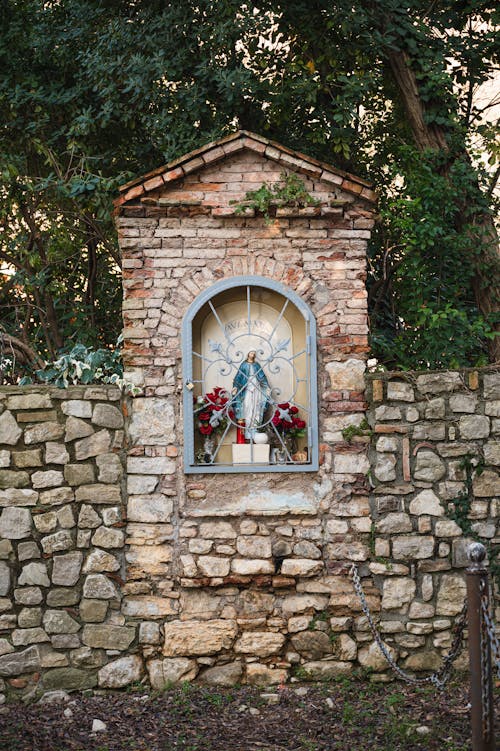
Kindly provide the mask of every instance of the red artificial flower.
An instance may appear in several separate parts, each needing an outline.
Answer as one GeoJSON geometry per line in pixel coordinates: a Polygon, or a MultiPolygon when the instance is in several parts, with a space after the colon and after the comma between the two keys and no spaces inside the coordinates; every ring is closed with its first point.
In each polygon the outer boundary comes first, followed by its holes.
{"type": "Polygon", "coordinates": [[[277,405],[279,409],[283,410],[287,410],[290,409],[290,405],[287,401],[287,403],[282,403],[277,405]]]}
{"type": "Polygon", "coordinates": [[[210,419],[210,413],[208,412],[202,412],[198,415],[198,419],[201,421],[209,421],[210,419]]]}
{"type": "Polygon", "coordinates": [[[209,424],[201,424],[199,427],[200,433],[203,435],[210,435],[213,431],[213,427],[209,424]]]}
{"type": "Polygon", "coordinates": [[[297,414],[298,414],[299,411],[297,407],[295,406],[290,406],[289,410],[292,415],[297,414]]]}
{"type": "Polygon", "coordinates": [[[303,420],[298,418],[294,418],[293,421],[294,427],[295,427],[300,430],[304,429],[306,426],[306,422],[303,420]]]}
{"type": "Polygon", "coordinates": [[[272,419],[272,424],[276,427],[281,427],[282,423],[282,421],[279,417],[279,413],[275,413],[272,419]]]}

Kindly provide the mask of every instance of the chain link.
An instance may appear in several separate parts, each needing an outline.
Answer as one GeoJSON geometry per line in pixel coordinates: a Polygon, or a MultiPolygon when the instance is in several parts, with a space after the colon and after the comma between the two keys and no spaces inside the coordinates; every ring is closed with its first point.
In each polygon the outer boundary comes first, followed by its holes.
{"type": "Polygon", "coordinates": [[[440,690],[443,690],[450,676],[453,663],[461,651],[463,639],[463,635],[466,625],[467,601],[465,600],[460,614],[457,619],[453,628],[454,638],[450,650],[443,660],[443,664],[439,670],[423,678],[417,678],[403,671],[394,660],[382,639],[374,623],[362,586],[358,570],[355,564],[352,564],[350,571],[355,591],[361,602],[363,612],[367,618],[370,629],[374,639],[393,671],[397,675],[404,681],[413,685],[421,685],[430,683],[440,690]]]}
{"type": "Polygon", "coordinates": [[[485,625],[490,644],[493,668],[497,675],[497,678],[500,679],[500,644],[496,634],[495,625],[489,607],[488,599],[484,593],[481,596],[481,608],[483,620],[485,625]]]}

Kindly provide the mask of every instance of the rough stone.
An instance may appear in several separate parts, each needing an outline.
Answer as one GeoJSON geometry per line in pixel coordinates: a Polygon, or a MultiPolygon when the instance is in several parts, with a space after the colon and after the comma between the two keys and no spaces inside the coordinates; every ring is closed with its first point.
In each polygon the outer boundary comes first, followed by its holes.
{"type": "Polygon", "coordinates": [[[416,589],[416,585],[414,580],[410,578],[398,577],[393,577],[384,581],[383,586],[382,609],[384,610],[404,608],[414,597],[416,589]]]}
{"type": "Polygon", "coordinates": [[[19,543],[17,550],[18,560],[21,562],[27,560],[33,559],[37,559],[41,557],[40,549],[36,543],[32,541],[27,541],[29,542],[19,543]]]}
{"type": "Polygon", "coordinates": [[[58,509],[56,513],[58,522],[60,526],[64,529],[70,529],[76,526],[76,521],[71,505],[65,505],[58,509]]]}
{"type": "Polygon", "coordinates": [[[455,521],[449,520],[437,520],[435,527],[435,533],[437,537],[454,537],[462,535],[462,531],[459,525],[455,521]]]}
{"type": "Polygon", "coordinates": [[[30,478],[27,472],[4,469],[0,469],[0,488],[4,489],[17,488],[23,488],[29,485],[30,482],[30,478]]]}
{"type": "Polygon", "coordinates": [[[44,630],[38,626],[33,628],[16,629],[11,632],[12,643],[16,646],[25,646],[36,643],[48,642],[49,638],[44,630]]]}
{"type": "Polygon", "coordinates": [[[500,441],[491,441],[483,445],[484,457],[486,464],[495,465],[500,465],[500,441]]]}
{"type": "Polygon", "coordinates": [[[68,587],[62,588],[52,587],[47,594],[47,605],[54,608],[61,607],[66,607],[74,605],[78,603],[81,596],[80,589],[77,587],[72,588],[68,587]]]}
{"type": "Polygon", "coordinates": [[[317,661],[310,661],[303,663],[301,667],[303,670],[311,680],[324,681],[328,681],[341,676],[349,675],[352,671],[352,663],[347,661],[323,660],[317,661]]]}
{"type": "Polygon", "coordinates": [[[64,476],[67,483],[72,486],[81,485],[92,485],[95,481],[95,472],[92,464],[67,464],[64,468],[64,476]]]}
{"type": "Polygon", "coordinates": [[[78,502],[86,501],[90,503],[103,504],[115,504],[121,502],[121,494],[120,487],[104,484],[94,484],[90,485],[84,485],[77,488],[75,494],[75,500],[78,502]]]}
{"type": "Polygon", "coordinates": [[[0,416],[0,444],[4,444],[12,446],[16,445],[22,433],[22,429],[18,425],[14,417],[10,411],[6,409],[0,416]]]}
{"type": "Polygon", "coordinates": [[[116,407],[110,404],[99,403],[94,406],[92,417],[92,423],[98,426],[106,428],[117,429],[122,428],[124,424],[123,415],[121,411],[116,407]]]}
{"type": "Polygon", "coordinates": [[[487,399],[500,399],[500,378],[498,373],[494,373],[490,374],[485,374],[483,381],[484,397],[487,399]]]}
{"type": "Polygon", "coordinates": [[[305,658],[311,660],[318,660],[322,658],[326,655],[332,653],[332,646],[328,634],[322,631],[314,631],[306,630],[298,633],[290,639],[295,651],[305,658]]]}
{"type": "Polygon", "coordinates": [[[18,624],[19,628],[31,628],[36,627],[41,625],[42,619],[42,613],[41,608],[23,608],[18,615],[18,624]]]}
{"type": "Polygon", "coordinates": [[[376,529],[379,533],[386,534],[398,534],[412,531],[412,523],[408,514],[395,512],[396,513],[389,513],[383,518],[376,523],[376,529]]]}
{"type": "Polygon", "coordinates": [[[376,443],[376,450],[383,453],[386,452],[397,452],[399,449],[399,441],[396,437],[388,436],[380,436],[376,443]]]}
{"type": "Polygon", "coordinates": [[[82,528],[91,529],[95,529],[100,526],[102,522],[101,518],[98,513],[94,510],[92,506],[86,504],[82,504],[79,514],[78,521],[78,526],[82,528]]]}
{"type": "Polygon", "coordinates": [[[77,690],[84,690],[94,688],[97,684],[97,676],[92,671],[75,668],[66,667],[64,668],[57,668],[48,671],[43,675],[42,680],[44,688],[48,690],[54,689],[70,691],[77,690]]]}
{"type": "Polygon", "coordinates": [[[98,455],[96,458],[96,462],[98,469],[98,478],[99,482],[108,483],[119,483],[123,474],[123,468],[119,457],[115,454],[109,454],[98,455]]]}
{"type": "Polygon", "coordinates": [[[280,669],[275,669],[271,668],[266,665],[258,663],[249,663],[246,668],[247,684],[260,686],[269,685],[274,685],[282,683],[286,680],[287,676],[286,670],[280,669]]]}
{"type": "Polygon", "coordinates": [[[149,596],[138,596],[134,597],[125,597],[122,604],[122,613],[126,616],[137,618],[160,618],[166,616],[170,616],[177,612],[177,606],[175,601],[168,598],[149,596]]]}
{"type": "Polygon", "coordinates": [[[30,512],[27,508],[9,507],[3,510],[0,517],[0,537],[8,539],[21,539],[31,536],[32,517],[30,512]]]}
{"type": "Polygon", "coordinates": [[[25,674],[32,673],[40,669],[40,656],[39,647],[35,646],[31,646],[24,650],[11,653],[0,656],[0,676],[9,677],[25,674]]]}
{"type": "Polygon", "coordinates": [[[159,644],[161,639],[160,632],[160,625],[152,621],[142,621],[139,626],[139,642],[142,644],[159,644]]]}
{"type": "Polygon", "coordinates": [[[8,594],[10,587],[10,569],[7,563],[0,561],[0,596],[4,596],[8,594]]]}
{"type": "Polygon", "coordinates": [[[75,457],[77,461],[82,461],[91,457],[106,453],[109,449],[111,441],[110,431],[103,429],[94,434],[75,442],[75,457]]]}
{"type": "Polygon", "coordinates": [[[375,477],[382,482],[388,482],[396,479],[396,471],[395,469],[397,461],[395,456],[391,454],[377,455],[377,460],[374,471],[375,477]]]}
{"type": "Polygon", "coordinates": [[[445,424],[438,421],[434,422],[421,422],[414,425],[412,438],[415,440],[443,441],[446,436],[446,428],[445,424]]]}
{"type": "Polygon", "coordinates": [[[123,547],[124,541],[124,534],[122,530],[102,526],[97,529],[92,538],[92,542],[94,545],[106,548],[118,548],[123,547]]]}
{"type": "Polygon", "coordinates": [[[52,407],[51,399],[49,394],[41,393],[28,393],[26,394],[9,396],[7,400],[7,408],[11,410],[27,410],[46,409],[52,407]]]}
{"type": "Polygon", "coordinates": [[[364,375],[366,366],[363,360],[351,358],[343,362],[330,362],[326,364],[326,370],[330,378],[331,389],[335,391],[344,391],[342,390],[361,392],[365,390],[364,375]]]}
{"type": "Polygon", "coordinates": [[[445,475],[446,471],[445,465],[433,451],[423,450],[418,452],[413,475],[415,479],[431,482],[438,481],[445,475]]]}
{"type": "Polygon", "coordinates": [[[12,452],[12,458],[14,466],[21,468],[29,468],[42,466],[42,462],[41,449],[33,449],[29,450],[12,452]]]}
{"type": "Polygon", "coordinates": [[[245,575],[270,574],[275,573],[275,567],[273,562],[269,560],[257,559],[240,559],[236,558],[231,561],[231,571],[236,574],[245,575]]]}
{"type": "Polygon", "coordinates": [[[153,689],[160,690],[169,685],[185,681],[193,680],[196,676],[198,671],[198,667],[196,661],[188,658],[181,657],[179,658],[168,658],[161,660],[153,660],[149,661],[147,666],[151,685],[153,689]]]}
{"type": "Polygon", "coordinates": [[[82,640],[85,645],[95,648],[124,651],[131,645],[135,637],[136,629],[133,627],[117,626],[106,624],[98,625],[88,624],[84,626],[82,640]]]}
{"type": "Polygon", "coordinates": [[[423,394],[434,393],[451,392],[462,387],[462,383],[460,375],[458,372],[441,372],[439,373],[434,373],[417,376],[417,389],[423,394]]]}
{"type": "Polygon", "coordinates": [[[461,612],[466,592],[466,585],[462,576],[458,574],[443,574],[442,576],[437,594],[436,611],[436,615],[441,616],[451,616],[456,615],[461,612]]]}
{"type": "Polygon", "coordinates": [[[264,632],[251,631],[243,634],[236,642],[234,646],[234,652],[241,653],[264,657],[279,653],[285,641],[284,635],[280,633],[264,632]]]}
{"type": "Polygon", "coordinates": [[[132,410],[129,425],[129,434],[135,445],[162,445],[175,444],[176,440],[175,431],[175,419],[174,404],[172,399],[149,397],[151,398],[134,398],[132,405],[132,410]]]}
{"type": "Polygon", "coordinates": [[[107,664],[98,671],[98,683],[101,688],[108,688],[113,689],[122,688],[141,679],[144,673],[144,668],[142,660],[138,655],[126,656],[107,664]]]}
{"type": "Polygon", "coordinates": [[[47,442],[46,445],[45,456],[45,460],[46,464],[66,464],[69,460],[69,455],[64,444],[59,443],[55,442],[47,442]]]}
{"type": "Polygon", "coordinates": [[[342,661],[352,661],[356,659],[357,655],[357,644],[349,635],[345,633],[340,633],[338,639],[338,646],[336,652],[338,658],[342,661]]]}
{"type": "Polygon", "coordinates": [[[489,418],[481,415],[472,415],[468,416],[464,416],[459,419],[459,425],[460,437],[465,440],[475,440],[488,437],[490,430],[490,422],[489,418]]]}
{"type": "Polygon", "coordinates": [[[215,619],[203,622],[202,627],[199,621],[174,621],[164,624],[165,640],[163,654],[170,657],[194,655],[210,655],[231,647],[237,632],[237,625],[231,621],[215,619]]]}
{"type": "Polygon", "coordinates": [[[40,503],[43,505],[59,505],[72,502],[74,499],[74,493],[70,488],[64,487],[56,488],[44,491],[40,493],[40,503]]]}
{"type": "Polygon", "coordinates": [[[108,604],[106,601],[94,599],[82,599],[79,605],[80,617],[85,622],[102,622],[106,616],[108,608],[108,604]]]}
{"type": "Polygon", "coordinates": [[[478,398],[476,394],[452,394],[449,400],[450,408],[453,412],[474,413],[476,409],[478,398]]]}
{"type": "Polygon", "coordinates": [[[473,480],[473,491],[475,496],[480,498],[500,495],[500,476],[495,470],[486,469],[478,476],[476,475],[473,480]]]}
{"type": "Polygon", "coordinates": [[[75,551],[64,555],[55,556],[53,561],[52,580],[53,584],[68,586],[74,586],[78,581],[81,570],[83,558],[83,554],[79,551],[75,551]]]}
{"type": "Polygon", "coordinates": [[[74,547],[74,538],[71,532],[67,530],[61,530],[42,539],[41,542],[44,553],[48,553],[48,554],[69,549],[74,547]]]}
{"type": "Polygon", "coordinates": [[[83,573],[89,573],[112,572],[120,570],[120,563],[115,556],[105,551],[98,549],[94,549],[89,555],[83,568],[83,573]]]}
{"type": "Polygon", "coordinates": [[[36,605],[40,604],[43,598],[41,590],[37,587],[25,587],[27,588],[15,589],[14,592],[14,598],[16,603],[24,605],[36,605]]]}
{"type": "Polygon", "coordinates": [[[25,444],[27,445],[49,441],[55,441],[61,438],[64,432],[64,427],[56,422],[47,421],[28,428],[25,430],[24,439],[25,444]]]}
{"type": "Polygon", "coordinates": [[[50,587],[50,581],[47,572],[47,568],[45,564],[41,562],[32,562],[24,566],[18,580],[18,585],[31,585],[29,586],[37,585],[46,587],[50,587]]]}
{"type": "Polygon", "coordinates": [[[10,451],[6,450],[0,450],[0,468],[6,468],[10,467],[11,455],[10,451]]]}
{"type": "Polygon", "coordinates": [[[269,537],[253,535],[247,536],[239,536],[236,543],[236,547],[239,554],[246,557],[265,558],[271,557],[272,553],[271,538],[269,537]]]}
{"type": "Polygon", "coordinates": [[[414,537],[408,536],[403,536],[396,538],[393,542],[393,558],[406,560],[409,559],[422,559],[432,557],[434,550],[435,539],[430,536],[419,535],[414,537]]]}
{"type": "Polygon", "coordinates": [[[11,506],[15,506],[19,507],[24,506],[32,506],[36,505],[39,495],[37,492],[26,488],[9,488],[4,490],[0,490],[0,507],[11,506]]]}
{"type": "MultiPolygon", "coordinates": [[[[387,669],[387,660],[376,643],[372,642],[370,645],[361,647],[358,652],[358,661],[363,667],[374,671],[375,672],[381,672],[387,669]]],[[[385,647],[393,659],[397,660],[398,653],[395,649],[386,643],[385,642],[385,647]]]]}
{"type": "Polygon", "coordinates": [[[127,517],[129,521],[152,523],[160,523],[169,522],[173,509],[173,504],[172,499],[162,494],[155,494],[140,496],[130,496],[127,509],[127,517]]]}
{"type": "Polygon", "coordinates": [[[200,556],[197,561],[198,568],[201,575],[212,577],[223,577],[229,575],[230,565],[230,559],[214,556],[200,556]]]}
{"type": "Polygon", "coordinates": [[[72,618],[70,616],[67,612],[59,610],[49,610],[51,609],[45,611],[43,618],[43,623],[45,630],[48,634],[69,634],[76,633],[81,627],[79,623],[72,618]]]}
{"type": "Polygon", "coordinates": [[[102,599],[106,600],[110,599],[119,598],[119,595],[114,584],[105,576],[101,574],[91,574],[87,576],[84,584],[83,591],[84,597],[88,599],[102,599]]]}
{"type": "Polygon", "coordinates": [[[387,385],[387,399],[411,402],[414,402],[414,391],[410,384],[396,381],[390,381],[387,385]]]}
{"type": "Polygon", "coordinates": [[[205,539],[233,539],[237,537],[237,534],[233,526],[228,522],[217,521],[219,522],[208,522],[200,524],[200,536],[205,539]]]}
{"type": "Polygon", "coordinates": [[[436,398],[431,400],[425,405],[424,412],[424,417],[427,419],[443,419],[445,416],[445,400],[442,398],[436,398]]]}
{"type": "Polygon", "coordinates": [[[410,514],[419,515],[444,516],[444,509],[438,497],[431,489],[421,491],[410,503],[409,508],[410,514]]]}
{"type": "Polygon", "coordinates": [[[370,467],[368,458],[365,453],[348,453],[344,454],[336,453],[334,456],[334,472],[340,474],[361,474],[365,475],[368,471],[370,467]]]}
{"type": "Polygon", "coordinates": [[[55,512],[50,512],[35,516],[34,523],[36,528],[40,533],[45,534],[51,532],[55,530],[57,525],[57,516],[55,512]]]}
{"type": "Polygon", "coordinates": [[[69,416],[66,422],[65,433],[65,440],[67,443],[78,439],[82,439],[93,434],[94,430],[92,426],[83,420],[77,417],[69,416]]]}
{"type": "Polygon", "coordinates": [[[92,407],[91,403],[85,400],[68,400],[61,403],[61,409],[64,415],[82,418],[90,418],[92,414],[92,407]]]}
{"type": "Polygon", "coordinates": [[[209,668],[202,673],[199,679],[202,683],[214,686],[231,687],[237,685],[241,681],[243,670],[242,666],[240,662],[231,662],[226,664],[209,668]]]}
{"type": "Polygon", "coordinates": [[[283,561],[281,568],[281,574],[285,576],[312,576],[321,572],[323,568],[323,561],[297,558],[290,558],[283,561]]]}

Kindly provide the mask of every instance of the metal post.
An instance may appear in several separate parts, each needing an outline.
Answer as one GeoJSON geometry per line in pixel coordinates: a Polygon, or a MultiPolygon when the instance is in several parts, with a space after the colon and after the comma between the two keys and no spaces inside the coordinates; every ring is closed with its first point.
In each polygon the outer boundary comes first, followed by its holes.
{"type": "Polygon", "coordinates": [[[481,597],[488,597],[488,574],[484,564],[486,553],[485,547],[479,543],[474,543],[469,546],[468,555],[471,564],[467,570],[467,606],[470,677],[472,746],[472,751],[495,751],[492,684],[491,662],[489,638],[483,620],[481,610],[481,597]]]}

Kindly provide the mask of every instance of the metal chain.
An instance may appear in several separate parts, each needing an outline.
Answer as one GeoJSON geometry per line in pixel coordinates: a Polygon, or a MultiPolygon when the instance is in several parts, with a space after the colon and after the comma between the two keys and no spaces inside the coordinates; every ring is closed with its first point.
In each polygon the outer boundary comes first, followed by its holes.
{"type": "Polygon", "coordinates": [[[496,634],[495,625],[490,610],[488,600],[484,592],[481,596],[481,608],[482,614],[490,644],[493,667],[497,674],[498,679],[500,679],[500,644],[496,634]]]}
{"type": "Polygon", "coordinates": [[[483,736],[486,741],[490,739],[491,731],[491,709],[490,705],[492,688],[491,683],[490,641],[490,636],[485,615],[488,611],[488,597],[485,582],[483,579],[480,583],[480,643],[481,665],[481,700],[482,722],[483,736]]]}
{"type": "Polygon", "coordinates": [[[443,664],[439,670],[424,678],[417,678],[403,671],[394,660],[382,639],[373,621],[362,586],[358,570],[355,564],[352,564],[350,571],[355,591],[361,602],[363,612],[367,618],[370,629],[374,639],[393,671],[404,681],[413,685],[419,685],[430,683],[440,690],[444,688],[450,676],[453,663],[461,651],[463,636],[466,625],[467,601],[465,600],[460,614],[457,619],[453,628],[454,638],[450,650],[443,660],[443,664]]]}

